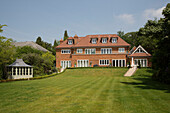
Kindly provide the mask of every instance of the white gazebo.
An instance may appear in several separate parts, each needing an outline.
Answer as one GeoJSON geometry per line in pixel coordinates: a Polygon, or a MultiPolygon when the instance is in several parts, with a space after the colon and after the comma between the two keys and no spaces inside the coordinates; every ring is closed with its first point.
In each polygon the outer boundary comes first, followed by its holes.
{"type": "Polygon", "coordinates": [[[16,61],[10,65],[8,67],[7,65],[8,79],[15,79],[28,78],[32,78],[33,76],[33,66],[31,66],[27,64],[21,59],[16,59],[16,61]]]}

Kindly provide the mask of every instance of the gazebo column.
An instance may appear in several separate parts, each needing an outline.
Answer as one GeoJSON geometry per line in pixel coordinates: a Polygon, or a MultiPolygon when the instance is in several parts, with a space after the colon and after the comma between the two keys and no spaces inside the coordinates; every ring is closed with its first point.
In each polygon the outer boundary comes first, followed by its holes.
{"type": "Polygon", "coordinates": [[[32,76],[33,74],[33,68],[31,66],[32,76]]]}
{"type": "Polygon", "coordinates": [[[18,67],[19,71],[19,75],[21,75],[21,69],[22,68],[18,67]]]}
{"type": "Polygon", "coordinates": [[[26,67],[24,67],[25,69],[25,76],[26,74],[26,67]]]}
{"type": "Polygon", "coordinates": [[[28,66],[28,75],[30,75],[30,68],[28,66]]]}
{"type": "Polygon", "coordinates": [[[21,70],[22,68],[22,75],[24,75],[24,68],[22,66],[21,70]]]}
{"type": "Polygon", "coordinates": [[[13,66],[12,69],[11,75],[13,76],[13,66]]]}
{"type": "Polygon", "coordinates": [[[132,66],[131,64],[132,68],[134,66],[133,57],[132,58],[132,66]]]}
{"type": "Polygon", "coordinates": [[[18,75],[17,72],[18,68],[17,70],[17,67],[14,68],[16,68],[15,72],[16,70],[16,75],[18,75]]]}

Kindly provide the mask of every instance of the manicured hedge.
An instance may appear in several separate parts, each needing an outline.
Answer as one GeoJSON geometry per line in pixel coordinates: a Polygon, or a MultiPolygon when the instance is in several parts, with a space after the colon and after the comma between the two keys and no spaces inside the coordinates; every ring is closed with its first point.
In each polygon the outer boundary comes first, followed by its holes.
{"type": "Polygon", "coordinates": [[[1,82],[5,82],[18,81],[29,80],[33,80],[46,78],[58,75],[65,72],[65,69],[63,72],[59,73],[54,73],[49,75],[39,76],[31,78],[27,78],[19,79],[10,79],[4,80],[0,80],[0,84],[1,82]]]}

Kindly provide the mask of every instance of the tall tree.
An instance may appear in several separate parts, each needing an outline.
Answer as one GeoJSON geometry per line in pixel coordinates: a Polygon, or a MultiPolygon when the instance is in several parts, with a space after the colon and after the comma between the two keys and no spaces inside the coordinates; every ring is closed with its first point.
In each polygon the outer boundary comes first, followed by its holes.
{"type": "Polygon", "coordinates": [[[157,22],[159,23],[161,27],[161,31],[157,38],[159,38],[159,43],[158,41],[157,46],[154,52],[153,57],[153,67],[155,71],[154,76],[152,76],[156,79],[157,79],[162,82],[170,84],[170,3],[168,3],[166,7],[163,11],[164,18],[162,18],[157,22]]]}
{"type": "MultiPolygon", "coordinates": [[[[14,58],[15,54],[15,48],[12,44],[11,46],[12,39],[9,39],[5,37],[1,36],[0,37],[0,79],[5,79],[7,78],[6,74],[6,70],[5,66],[8,64],[12,63],[12,61],[13,61],[15,57],[14,58]]],[[[3,31],[2,27],[6,25],[0,25],[0,33],[4,32],[3,31]]]]}
{"type": "Polygon", "coordinates": [[[118,30],[117,35],[123,39],[125,39],[124,35],[124,31],[119,31],[118,30]]]}
{"type": "Polygon", "coordinates": [[[67,30],[65,30],[64,35],[64,40],[65,40],[69,37],[67,33],[67,30]]]}
{"type": "Polygon", "coordinates": [[[128,33],[127,33],[123,36],[125,41],[130,44],[131,44],[131,48],[135,46],[138,46],[139,45],[138,32],[130,32],[128,33]]]}
{"type": "Polygon", "coordinates": [[[59,46],[58,45],[58,44],[56,40],[54,40],[54,42],[53,47],[59,46]]]}
{"type": "Polygon", "coordinates": [[[42,41],[41,37],[39,37],[36,39],[36,43],[42,46],[42,41]]]}

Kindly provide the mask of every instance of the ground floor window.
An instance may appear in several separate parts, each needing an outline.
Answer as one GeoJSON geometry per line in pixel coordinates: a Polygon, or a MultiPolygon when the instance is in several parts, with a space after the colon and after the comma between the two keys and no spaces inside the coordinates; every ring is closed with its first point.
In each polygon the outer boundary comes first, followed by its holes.
{"type": "Polygon", "coordinates": [[[89,65],[89,60],[77,60],[77,67],[88,67],[89,65]]]}
{"type": "Polygon", "coordinates": [[[141,66],[142,67],[147,67],[147,59],[136,59],[135,58],[134,63],[137,67],[138,66],[140,62],[141,66]]]}
{"type": "Polygon", "coordinates": [[[61,61],[61,67],[64,68],[71,67],[71,61],[61,61]]]}
{"type": "Polygon", "coordinates": [[[99,65],[109,65],[109,60],[107,59],[103,60],[99,60],[99,65]]]}
{"type": "Polygon", "coordinates": [[[125,59],[113,59],[112,62],[112,66],[115,67],[125,67],[126,66],[125,61],[125,59]]]}

